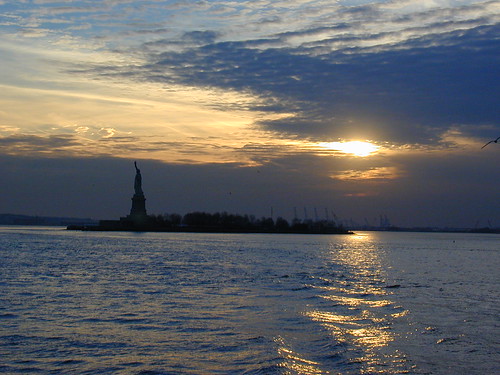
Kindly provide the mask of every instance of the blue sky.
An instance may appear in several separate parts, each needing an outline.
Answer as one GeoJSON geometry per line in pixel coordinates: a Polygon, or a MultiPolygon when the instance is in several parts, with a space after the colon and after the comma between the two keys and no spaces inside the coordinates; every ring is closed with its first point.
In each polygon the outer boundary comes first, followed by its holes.
{"type": "Polygon", "coordinates": [[[0,156],[6,179],[0,212],[111,217],[127,214],[129,187],[104,182],[112,176],[130,177],[126,164],[139,159],[144,166],[145,188],[150,212],[183,212],[191,210],[226,211],[264,215],[272,211],[289,218],[294,207],[329,207],[346,219],[374,221],[380,214],[387,214],[395,224],[457,226],[500,225],[498,194],[499,178],[492,170],[499,161],[499,144],[492,144],[481,150],[482,144],[499,136],[499,1],[302,1],[136,1],[132,0],[66,1],[35,0],[31,1],[0,1],[0,156]],[[39,203],[66,195],[68,189],[82,196],[107,202],[93,206],[70,199],[47,205],[39,203]],[[361,142],[372,151],[366,155],[352,150],[353,142],[361,142]],[[148,195],[148,167],[155,180],[148,195]],[[188,196],[183,182],[191,181],[188,196]],[[78,183],[84,177],[95,185],[78,183]],[[44,170],[53,178],[44,181],[44,170]],[[165,185],[169,194],[161,194],[165,185]]]}

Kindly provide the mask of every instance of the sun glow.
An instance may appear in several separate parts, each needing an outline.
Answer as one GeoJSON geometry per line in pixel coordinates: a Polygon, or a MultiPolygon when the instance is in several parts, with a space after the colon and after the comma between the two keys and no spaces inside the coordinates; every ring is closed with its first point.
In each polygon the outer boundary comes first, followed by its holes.
{"type": "Polygon", "coordinates": [[[370,142],[362,141],[350,141],[348,142],[326,142],[320,143],[320,146],[328,149],[335,150],[345,153],[350,154],[361,157],[365,157],[370,155],[376,152],[380,147],[370,142]]]}

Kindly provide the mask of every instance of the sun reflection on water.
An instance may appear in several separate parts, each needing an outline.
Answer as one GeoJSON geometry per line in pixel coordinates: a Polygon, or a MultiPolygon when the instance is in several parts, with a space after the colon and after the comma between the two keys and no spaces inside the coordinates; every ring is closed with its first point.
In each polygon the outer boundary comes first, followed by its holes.
{"type": "Polygon", "coordinates": [[[391,292],[386,288],[384,256],[383,249],[377,247],[370,233],[363,233],[359,235],[350,236],[341,242],[335,242],[331,244],[330,258],[331,264],[341,265],[342,272],[335,273],[334,277],[330,276],[322,278],[320,283],[310,286],[317,290],[318,296],[330,303],[326,309],[307,311],[305,315],[310,319],[320,324],[328,330],[334,339],[353,349],[348,351],[349,361],[361,365],[360,373],[383,373],[390,374],[399,373],[398,364],[403,363],[402,354],[395,351],[391,352],[389,346],[395,339],[391,326],[394,320],[403,317],[407,312],[395,304],[391,297],[391,292]]]}
{"type": "Polygon", "coordinates": [[[327,296],[321,296],[324,298],[332,301],[337,302],[345,306],[356,307],[368,306],[373,307],[381,307],[391,305],[393,301],[387,300],[369,300],[365,298],[359,297],[350,297],[335,295],[331,295],[327,296]]]}
{"type": "Polygon", "coordinates": [[[287,346],[284,339],[281,337],[275,338],[275,340],[279,346],[278,348],[278,352],[281,358],[285,359],[284,360],[280,367],[287,369],[287,371],[293,371],[293,373],[300,374],[310,375],[319,374],[324,374],[318,367],[320,364],[317,362],[300,357],[299,355],[289,348],[287,346]]]}

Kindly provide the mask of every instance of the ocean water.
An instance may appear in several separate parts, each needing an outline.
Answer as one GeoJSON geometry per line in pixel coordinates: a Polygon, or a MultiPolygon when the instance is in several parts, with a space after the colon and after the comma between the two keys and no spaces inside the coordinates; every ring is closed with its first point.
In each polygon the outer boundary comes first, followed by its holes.
{"type": "Polygon", "coordinates": [[[391,233],[361,232],[355,235],[297,235],[83,232],[37,227],[0,227],[0,374],[454,374],[500,374],[499,318],[500,236],[492,234],[391,233]]]}

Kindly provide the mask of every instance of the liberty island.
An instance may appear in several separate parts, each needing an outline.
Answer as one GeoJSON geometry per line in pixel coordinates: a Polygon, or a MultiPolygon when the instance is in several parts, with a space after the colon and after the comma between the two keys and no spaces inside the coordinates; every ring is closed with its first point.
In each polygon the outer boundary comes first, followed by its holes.
{"type": "Polygon", "coordinates": [[[241,215],[229,214],[225,212],[221,213],[192,212],[182,216],[177,214],[163,215],[147,215],[146,200],[142,185],[142,175],[136,161],[134,163],[135,170],[134,187],[134,193],[131,199],[132,203],[129,215],[122,217],[118,220],[100,220],[98,225],[68,225],[67,230],[109,231],[170,232],[192,232],[215,233],[290,233],[313,234],[353,234],[342,226],[330,221],[301,221],[296,219],[290,224],[284,219],[280,217],[276,219],[263,217],[258,219],[251,215],[241,215]]]}

